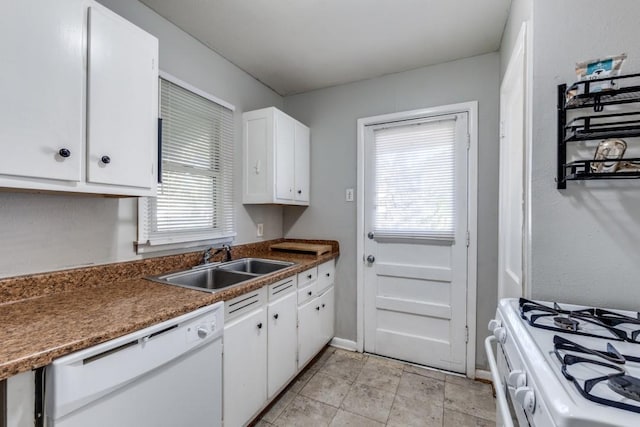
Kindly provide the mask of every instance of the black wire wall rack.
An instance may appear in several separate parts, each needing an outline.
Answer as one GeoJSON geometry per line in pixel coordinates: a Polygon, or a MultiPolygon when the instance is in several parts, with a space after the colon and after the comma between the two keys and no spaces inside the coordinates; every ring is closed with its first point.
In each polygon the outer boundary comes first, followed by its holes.
{"type": "Polygon", "coordinates": [[[558,125],[557,172],[557,189],[566,189],[567,181],[578,180],[621,179],[640,179],[640,158],[627,158],[612,160],[581,160],[567,161],[567,145],[572,142],[616,138],[625,138],[640,137],[640,111],[630,111],[604,114],[608,106],[638,103],[628,108],[640,108],[640,73],[601,79],[577,82],[569,87],[565,84],[558,85],[557,112],[558,125]],[[599,164],[604,163],[608,166],[620,162],[631,167],[611,173],[610,168],[597,168],[599,164]],[[567,122],[568,111],[591,108],[593,112],[577,116],[567,122]],[[593,91],[595,85],[601,86],[603,82],[610,85],[612,89],[597,91],[593,91]]]}

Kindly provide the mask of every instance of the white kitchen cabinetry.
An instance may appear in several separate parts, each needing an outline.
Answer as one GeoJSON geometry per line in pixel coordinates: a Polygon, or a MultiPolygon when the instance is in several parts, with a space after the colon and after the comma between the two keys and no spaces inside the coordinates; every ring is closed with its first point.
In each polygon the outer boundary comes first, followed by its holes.
{"type": "Polygon", "coordinates": [[[243,193],[243,204],[278,204],[309,205],[310,169],[310,133],[309,128],[274,107],[243,113],[243,162],[244,166],[243,193]]]}
{"type": "Polygon", "coordinates": [[[9,427],[34,427],[35,382],[34,371],[28,371],[13,376],[6,379],[6,425],[9,427]]]}
{"type": "Polygon", "coordinates": [[[334,284],[335,266],[334,261],[329,261],[315,268],[300,273],[298,277],[303,277],[309,280],[299,285],[298,330],[298,369],[304,367],[317,353],[328,342],[333,338],[335,321],[334,316],[335,299],[334,294],[334,284]]]}
{"type": "Polygon", "coordinates": [[[267,381],[268,385],[267,396],[270,400],[297,372],[297,334],[296,289],[295,276],[269,286],[268,323],[267,369],[267,381]]]}
{"type": "Polygon", "coordinates": [[[158,43],[157,39],[92,0],[66,0],[51,2],[40,0],[23,0],[8,3],[0,17],[0,49],[3,53],[3,77],[0,82],[3,101],[0,105],[0,141],[6,152],[0,159],[0,187],[20,189],[138,196],[155,194],[157,151],[157,125],[158,43]]]}
{"type": "Polygon", "coordinates": [[[223,343],[223,425],[227,427],[237,427],[246,425],[267,400],[267,311],[265,307],[267,289],[263,288],[256,291],[245,294],[225,303],[225,323],[223,343]]]}

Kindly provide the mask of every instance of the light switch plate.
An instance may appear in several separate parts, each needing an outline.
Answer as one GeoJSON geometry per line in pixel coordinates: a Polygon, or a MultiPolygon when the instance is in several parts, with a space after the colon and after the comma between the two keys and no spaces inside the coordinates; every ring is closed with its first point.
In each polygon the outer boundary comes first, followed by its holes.
{"type": "Polygon", "coordinates": [[[257,237],[262,237],[264,233],[263,227],[263,223],[258,223],[257,226],[257,237]]]}
{"type": "Polygon", "coordinates": [[[347,188],[345,194],[345,200],[348,202],[353,202],[354,198],[354,189],[352,188],[347,188]]]}

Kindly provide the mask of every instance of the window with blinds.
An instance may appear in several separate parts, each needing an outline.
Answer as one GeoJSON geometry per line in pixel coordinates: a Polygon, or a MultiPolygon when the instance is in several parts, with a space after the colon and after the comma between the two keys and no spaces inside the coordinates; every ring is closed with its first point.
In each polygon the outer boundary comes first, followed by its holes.
{"type": "Polygon", "coordinates": [[[422,238],[454,240],[456,211],[455,200],[455,117],[433,121],[427,121],[384,128],[374,129],[375,171],[375,197],[374,232],[376,237],[422,238]]]}
{"type": "Polygon", "coordinates": [[[162,178],[159,184],[157,197],[147,199],[140,236],[143,243],[151,246],[193,241],[228,240],[234,235],[232,188],[233,162],[233,110],[171,81],[160,78],[160,110],[162,121],[162,178]]]}

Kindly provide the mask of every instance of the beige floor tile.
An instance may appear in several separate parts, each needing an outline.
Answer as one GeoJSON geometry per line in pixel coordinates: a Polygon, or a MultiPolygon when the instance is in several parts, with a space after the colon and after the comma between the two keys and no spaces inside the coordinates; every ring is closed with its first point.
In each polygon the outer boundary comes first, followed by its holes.
{"type": "Polygon", "coordinates": [[[260,420],[251,426],[254,427],[271,427],[272,425],[272,424],[267,422],[263,420],[260,420]]]}
{"type": "Polygon", "coordinates": [[[441,427],[443,418],[443,408],[441,405],[425,402],[425,400],[396,395],[390,414],[387,426],[392,427],[441,427]]]}
{"type": "Polygon", "coordinates": [[[481,418],[466,414],[456,411],[445,409],[444,412],[444,418],[443,427],[495,427],[495,421],[491,421],[481,418]]]}
{"type": "Polygon", "coordinates": [[[384,427],[384,424],[362,416],[345,411],[340,409],[337,413],[330,425],[330,426],[335,427],[384,427]]]}
{"type": "Polygon", "coordinates": [[[427,377],[443,381],[445,380],[445,373],[438,371],[434,369],[427,368],[411,365],[406,364],[404,367],[404,371],[407,372],[427,377]]]}
{"type": "Polygon", "coordinates": [[[473,387],[477,389],[484,389],[485,386],[491,384],[483,382],[470,379],[463,376],[447,374],[445,381],[449,383],[455,384],[467,387],[473,387]]]}
{"type": "Polygon", "coordinates": [[[297,394],[289,390],[280,395],[275,402],[269,409],[264,415],[263,413],[262,420],[271,423],[273,423],[277,418],[294,398],[297,394]]]}
{"type": "Polygon", "coordinates": [[[321,352],[319,357],[309,366],[309,369],[315,370],[319,370],[320,369],[324,366],[326,362],[335,351],[336,347],[326,346],[321,352]]]}
{"type": "Polygon", "coordinates": [[[318,372],[348,381],[349,383],[353,383],[362,369],[368,357],[360,353],[350,352],[338,349],[329,357],[329,358],[324,365],[318,372]]]}
{"type": "Polygon", "coordinates": [[[491,386],[487,384],[469,381],[467,385],[460,385],[449,382],[445,382],[445,399],[444,404],[446,408],[489,420],[495,421],[495,399],[493,398],[491,386]]]}
{"type": "Polygon", "coordinates": [[[388,363],[385,361],[377,358],[369,357],[356,380],[356,382],[380,389],[395,394],[402,375],[402,365],[396,362],[388,363]]]}
{"type": "Polygon", "coordinates": [[[315,427],[328,426],[331,422],[337,411],[335,407],[298,395],[294,399],[277,419],[274,424],[279,427],[306,427],[313,426],[315,427]]]}
{"type": "Polygon", "coordinates": [[[319,371],[316,375],[314,375],[300,392],[299,394],[332,406],[339,407],[348,392],[350,388],[350,383],[342,379],[326,375],[319,371]]]}
{"type": "Polygon", "coordinates": [[[363,384],[355,383],[349,391],[342,404],[342,409],[369,418],[385,423],[387,421],[394,398],[394,394],[375,388],[363,384]]]}
{"type": "Polygon", "coordinates": [[[299,393],[302,389],[307,383],[307,382],[318,372],[314,370],[306,369],[288,386],[288,391],[291,391],[295,393],[299,393]]]}
{"type": "Polygon", "coordinates": [[[406,397],[425,402],[439,406],[442,406],[444,399],[445,383],[439,380],[407,372],[403,372],[398,388],[397,394],[406,397]]]}

